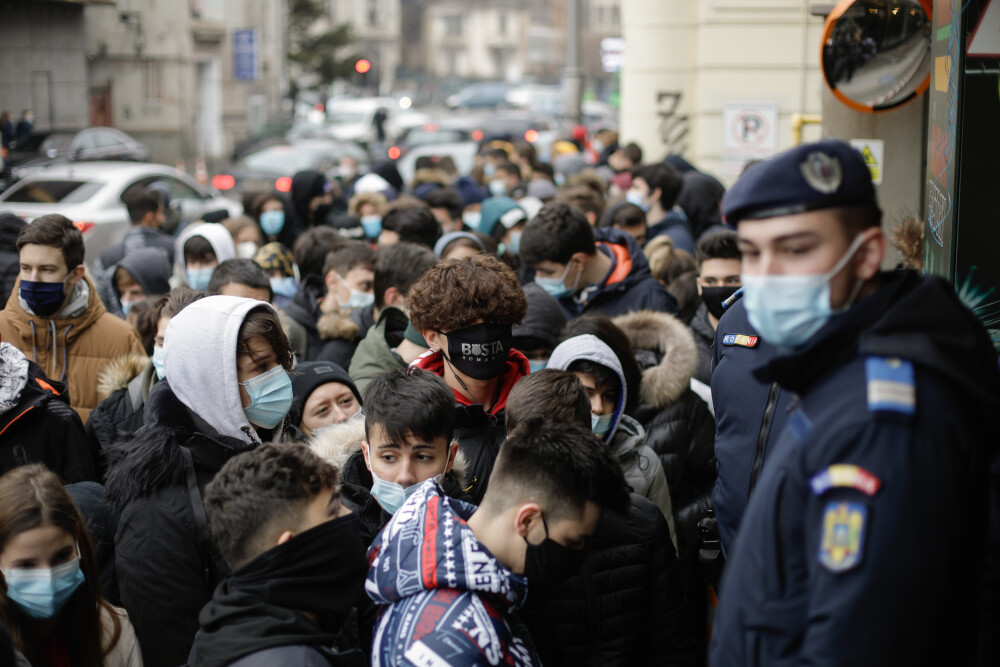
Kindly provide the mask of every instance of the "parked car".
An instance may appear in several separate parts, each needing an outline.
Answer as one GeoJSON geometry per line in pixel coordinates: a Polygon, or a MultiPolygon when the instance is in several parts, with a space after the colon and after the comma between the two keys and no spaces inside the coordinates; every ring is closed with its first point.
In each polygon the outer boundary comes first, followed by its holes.
{"type": "Polygon", "coordinates": [[[474,165],[474,160],[479,148],[477,143],[472,141],[453,143],[429,145],[417,147],[398,160],[396,166],[405,183],[410,184],[414,177],[416,160],[422,156],[429,156],[434,162],[445,156],[451,157],[454,162],[459,173],[468,174],[474,165]]]}
{"type": "Polygon", "coordinates": [[[287,134],[295,127],[292,120],[280,120],[267,123],[253,132],[244,140],[235,145],[232,154],[232,160],[237,161],[245,155],[270,145],[285,142],[287,134]]]}
{"type": "Polygon", "coordinates": [[[506,98],[508,87],[504,82],[479,82],[468,85],[456,94],[448,97],[445,102],[448,107],[454,109],[489,108],[495,109],[506,105],[506,98]]]}
{"type": "Polygon", "coordinates": [[[183,222],[198,220],[208,213],[225,210],[227,217],[242,214],[242,205],[221,195],[215,188],[202,185],[187,175],[171,167],[149,163],[133,164],[118,162],[76,162],[48,167],[19,181],[0,196],[0,212],[13,213],[30,222],[38,216],[54,213],[65,215],[83,232],[88,263],[97,258],[104,249],[120,241],[130,222],[121,196],[129,188],[136,185],[146,185],[158,181],[168,186],[171,194],[170,205],[183,222]]]}
{"type": "Polygon", "coordinates": [[[146,147],[125,133],[111,127],[94,127],[81,130],[49,130],[35,131],[18,140],[7,158],[8,169],[7,185],[51,165],[70,162],[100,160],[122,160],[143,162],[149,159],[149,152],[146,147]]]}
{"type": "Polygon", "coordinates": [[[362,170],[367,169],[369,158],[365,150],[353,142],[309,139],[266,147],[245,157],[230,168],[213,176],[212,186],[232,196],[246,192],[268,192],[276,189],[283,192],[290,191],[292,178],[298,171],[313,170],[322,172],[331,177],[343,157],[354,157],[362,170]]]}

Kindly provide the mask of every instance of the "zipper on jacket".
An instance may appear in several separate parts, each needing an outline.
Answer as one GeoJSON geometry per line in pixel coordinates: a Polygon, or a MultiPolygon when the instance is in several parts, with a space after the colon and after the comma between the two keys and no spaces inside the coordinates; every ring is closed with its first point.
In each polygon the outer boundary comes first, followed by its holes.
{"type": "Polygon", "coordinates": [[[753,492],[758,478],[764,455],[764,450],[769,430],[776,404],[777,395],[779,390],[779,386],[777,382],[772,382],[761,424],[754,461],[752,467],[748,497],[753,492]]]}

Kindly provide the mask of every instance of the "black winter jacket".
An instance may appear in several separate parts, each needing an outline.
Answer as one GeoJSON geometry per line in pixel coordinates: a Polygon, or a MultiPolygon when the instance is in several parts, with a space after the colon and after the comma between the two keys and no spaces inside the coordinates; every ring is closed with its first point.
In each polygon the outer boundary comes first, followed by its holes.
{"type": "Polygon", "coordinates": [[[64,483],[99,481],[94,452],[89,446],[80,417],[69,405],[69,395],[65,384],[48,379],[40,367],[29,359],[27,380],[17,404],[0,415],[0,474],[29,463],[41,463],[57,474],[64,483]]]}
{"type": "Polygon", "coordinates": [[[696,347],[689,329],[674,317],[666,314],[645,311],[614,318],[615,322],[629,338],[643,372],[640,387],[640,404],[632,413],[646,430],[646,443],[660,457],[670,491],[677,533],[679,557],[683,561],[694,555],[697,544],[697,523],[711,507],[716,465],[714,453],[715,423],[706,403],[690,389],[691,374],[697,361],[696,347]]]}
{"type": "Polygon", "coordinates": [[[694,665],[694,646],[677,576],[677,564],[666,521],[656,505],[639,495],[631,494],[632,503],[626,516],[603,512],[588,546],[581,569],[564,582],[547,588],[542,595],[529,595],[522,613],[544,665],[591,665],[600,667],[643,665],[694,665]]]}
{"type": "Polygon", "coordinates": [[[704,304],[701,304],[690,323],[689,327],[696,344],[698,356],[697,365],[693,377],[706,385],[710,386],[713,362],[713,347],[716,333],[711,324],[707,308],[704,304]]]}
{"type": "Polygon", "coordinates": [[[121,596],[142,647],[144,663],[149,667],[175,667],[186,662],[198,625],[198,612],[211,599],[214,587],[230,573],[211,545],[202,497],[204,488],[228,459],[255,446],[253,442],[221,436],[178,400],[165,379],[152,388],[146,403],[146,425],[131,439],[118,440],[110,449],[106,493],[109,502],[123,509],[115,542],[121,596]]]}
{"type": "Polygon", "coordinates": [[[107,396],[91,413],[85,428],[92,448],[101,453],[99,464],[102,470],[106,467],[106,452],[117,437],[131,438],[144,424],[145,401],[156,380],[155,370],[149,360],[143,355],[133,354],[111,361],[98,377],[98,388],[101,395],[107,396]]]}
{"type": "Polygon", "coordinates": [[[16,215],[3,212],[0,216],[0,309],[5,307],[7,299],[12,293],[19,274],[19,254],[17,250],[16,241],[20,232],[27,224],[16,215]]]}

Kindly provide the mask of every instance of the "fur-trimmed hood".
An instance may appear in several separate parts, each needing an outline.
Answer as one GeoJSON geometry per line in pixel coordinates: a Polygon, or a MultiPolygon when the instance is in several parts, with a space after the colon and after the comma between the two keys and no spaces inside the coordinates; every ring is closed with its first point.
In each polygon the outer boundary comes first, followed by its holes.
{"type": "Polygon", "coordinates": [[[680,320],[666,313],[650,311],[640,311],[616,317],[612,321],[627,335],[634,351],[647,350],[653,352],[659,362],[643,371],[640,387],[640,398],[642,402],[659,410],[677,401],[690,386],[690,381],[696,367],[698,355],[696,344],[690,331],[680,320]]]}
{"type": "Polygon", "coordinates": [[[353,341],[358,336],[360,329],[358,324],[350,318],[349,313],[352,311],[346,311],[338,310],[333,312],[324,314],[317,320],[317,330],[321,339],[326,340],[341,339],[349,341],[353,341]]]}
{"type": "Polygon", "coordinates": [[[117,391],[126,388],[131,380],[143,373],[149,365],[150,359],[145,354],[132,353],[115,358],[104,367],[98,375],[97,382],[98,395],[102,401],[117,391]]]}
{"type": "MultiPolygon", "coordinates": [[[[365,422],[363,418],[353,418],[320,430],[310,437],[308,444],[317,454],[340,470],[344,470],[351,456],[361,451],[361,444],[366,439],[365,428],[365,422]]],[[[465,488],[466,482],[467,460],[459,448],[453,466],[452,471],[460,487],[465,488]]]]}

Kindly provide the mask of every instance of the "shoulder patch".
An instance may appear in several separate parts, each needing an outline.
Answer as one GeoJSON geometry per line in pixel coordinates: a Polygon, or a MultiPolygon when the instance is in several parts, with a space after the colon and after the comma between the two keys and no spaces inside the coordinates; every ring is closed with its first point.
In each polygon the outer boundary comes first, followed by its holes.
{"type": "Polygon", "coordinates": [[[853,488],[869,496],[874,496],[878,491],[881,485],[881,480],[877,477],[863,468],[850,464],[835,464],[814,476],[810,482],[812,490],[815,495],[821,495],[832,488],[853,488]]]}
{"type": "Polygon", "coordinates": [[[906,415],[914,415],[916,406],[916,390],[913,364],[907,360],[898,358],[873,356],[866,359],[867,400],[870,412],[893,412],[906,415]]]}
{"type": "Polygon", "coordinates": [[[830,572],[837,573],[848,571],[861,563],[862,559],[868,509],[863,503],[835,501],[827,504],[823,516],[822,536],[818,557],[820,564],[830,572]]]}
{"type": "Polygon", "coordinates": [[[756,347],[759,341],[759,337],[755,335],[737,334],[725,334],[722,338],[722,344],[728,346],[740,346],[750,348],[756,347]]]}

